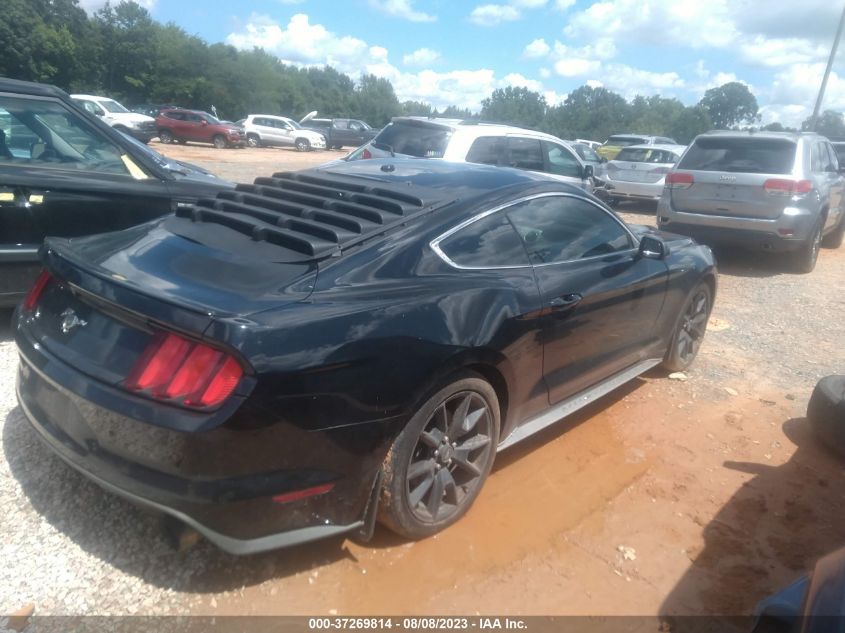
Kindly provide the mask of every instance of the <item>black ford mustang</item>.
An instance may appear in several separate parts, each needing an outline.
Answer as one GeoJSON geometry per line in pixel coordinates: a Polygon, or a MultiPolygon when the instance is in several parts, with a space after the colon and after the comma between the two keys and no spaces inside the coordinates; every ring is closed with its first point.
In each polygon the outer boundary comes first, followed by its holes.
{"type": "Polygon", "coordinates": [[[61,458],[106,488],[181,519],[227,551],[245,554],[350,531],[370,534],[376,518],[406,538],[427,537],[457,520],[477,497],[497,453],[659,364],[674,370],[686,368],[698,352],[715,292],[716,274],[711,251],[687,238],[627,225],[585,191],[521,171],[429,161],[385,160],[350,163],[263,178],[145,225],[99,236],[48,240],[41,254],[46,269],[16,314],[15,334],[21,357],[17,397],[32,424],[61,458]]]}

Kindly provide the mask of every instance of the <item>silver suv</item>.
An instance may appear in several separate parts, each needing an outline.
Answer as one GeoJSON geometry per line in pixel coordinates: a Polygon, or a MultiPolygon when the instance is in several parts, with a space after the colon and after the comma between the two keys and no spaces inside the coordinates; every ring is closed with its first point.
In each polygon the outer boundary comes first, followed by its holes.
{"type": "Polygon", "coordinates": [[[659,228],[695,237],[704,242],[731,243],[753,249],[791,253],[797,272],[813,271],[821,244],[835,248],[842,244],[845,227],[845,210],[842,205],[845,183],[836,154],[828,139],[813,133],[737,132],[709,132],[696,138],[667,177],[657,212],[659,228]]]}

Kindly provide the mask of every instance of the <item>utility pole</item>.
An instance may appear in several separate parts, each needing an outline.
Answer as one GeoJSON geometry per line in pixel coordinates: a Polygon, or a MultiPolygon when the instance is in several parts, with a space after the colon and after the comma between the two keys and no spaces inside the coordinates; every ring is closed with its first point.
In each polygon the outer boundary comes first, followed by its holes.
{"type": "Polygon", "coordinates": [[[843,7],[843,12],[841,17],[823,78],[810,122],[809,131],[815,131],[820,109],[822,103],[828,80],[831,70],[845,22],[845,7],[843,7]]]}

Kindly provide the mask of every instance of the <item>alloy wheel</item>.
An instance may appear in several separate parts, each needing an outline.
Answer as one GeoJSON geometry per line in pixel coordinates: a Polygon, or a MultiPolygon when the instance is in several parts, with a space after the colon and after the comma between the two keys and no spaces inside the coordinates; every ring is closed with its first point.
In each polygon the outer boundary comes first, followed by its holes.
{"type": "Polygon", "coordinates": [[[479,393],[472,391],[461,391],[448,398],[434,412],[427,422],[416,443],[407,471],[405,490],[409,508],[417,520],[426,523],[441,522],[460,511],[465,503],[473,498],[473,492],[482,482],[489,466],[491,455],[495,448],[492,444],[493,419],[488,403],[479,393]]]}
{"type": "Polygon", "coordinates": [[[700,288],[689,303],[682,317],[680,327],[678,331],[677,349],[680,360],[684,363],[691,363],[697,353],[705,334],[709,312],[709,301],[708,294],[705,289],[700,288]]]}

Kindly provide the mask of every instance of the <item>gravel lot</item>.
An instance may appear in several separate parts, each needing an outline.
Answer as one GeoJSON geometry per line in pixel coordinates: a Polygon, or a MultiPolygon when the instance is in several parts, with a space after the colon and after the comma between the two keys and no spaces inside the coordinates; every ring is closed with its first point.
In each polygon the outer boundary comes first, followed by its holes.
{"type": "MultiPolygon", "coordinates": [[[[810,438],[802,417],[814,381],[825,374],[845,372],[845,273],[845,250],[823,251],[816,272],[801,276],[789,274],[775,258],[717,252],[721,274],[716,306],[701,355],[686,381],[672,381],[655,372],[617,391],[568,422],[501,456],[484,492],[468,517],[445,533],[419,543],[403,543],[382,529],[367,547],[340,539],[253,557],[233,558],[204,543],[180,554],[170,550],[157,519],[88,483],[44,449],[16,406],[13,384],[17,361],[6,312],[0,315],[0,423],[3,429],[0,462],[0,557],[0,614],[32,602],[39,614],[162,614],[188,611],[209,614],[362,613],[534,613],[555,614],[747,613],[759,598],[789,581],[817,557],[839,545],[845,537],[842,464],[810,438]]],[[[305,153],[274,149],[221,151],[197,146],[157,148],[237,181],[341,157],[341,152],[305,153]]],[[[652,223],[653,210],[621,207],[629,222],[652,223]]]]}

